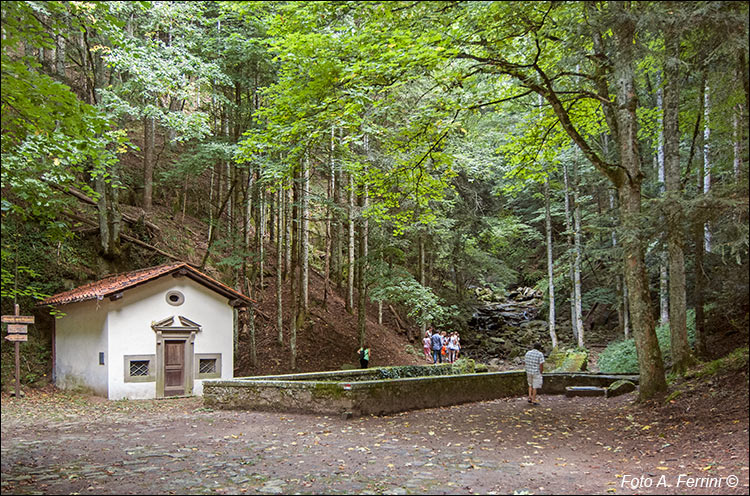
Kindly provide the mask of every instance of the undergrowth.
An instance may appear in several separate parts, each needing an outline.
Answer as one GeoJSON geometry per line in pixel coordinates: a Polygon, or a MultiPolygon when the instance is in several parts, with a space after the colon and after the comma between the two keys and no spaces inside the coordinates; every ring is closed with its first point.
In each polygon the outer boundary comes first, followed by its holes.
{"type": "Polygon", "coordinates": [[[724,357],[703,364],[691,370],[685,377],[691,378],[693,377],[702,378],[736,371],[748,368],[749,347],[745,346],[736,349],[724,357]]]}
{"type": "MultiPolygon", "coordinates": [[[[598,366],[601,372],[614,373],[638,373],[639,370],[634,338],[630,338],[612,343],[599,355],[598,362],[598,366]]],[[[665,363],[671,363],[671,342],[669,324],[657,326],[656,331],[658,341],[662,356],[665,363]]],[[[693,309],[687,310],[687,327],[688,341],[691,346],[695,343],[695,313],[693,309]]]]}

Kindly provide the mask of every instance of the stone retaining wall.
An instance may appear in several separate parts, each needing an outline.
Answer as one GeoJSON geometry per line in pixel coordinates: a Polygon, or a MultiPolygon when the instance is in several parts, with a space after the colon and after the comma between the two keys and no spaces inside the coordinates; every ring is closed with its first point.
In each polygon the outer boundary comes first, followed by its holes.
{"type": "Polygon", "coordinates": [[[565,394],[565,388],[569,386],[593,386],[606,388],[611,384],[619,380],[628,380],[638,385],[639,375],[611,374],[570,373],[560,372],[543,373],[543,386],[539,392],[542,394],[565,394]]]}
{"type": "MultiPolygon", "coordinates": [[[[240,378],[204,381],[203,396],[205,406],[215,408],[354,415],[385,414],[409,410],[446,406],[468,402],[490,400],[498,398],[523,396],[528,393],[525,372],[521,371],[383,379],[373,380],[380,377],[380,371],[375,369],[240,378]]],[[[558,373],[544,374],[543,394],[564,394],[566,386],[607,386],[617,380],[625,378],[637,382],[637,376],[558,373]]]]}

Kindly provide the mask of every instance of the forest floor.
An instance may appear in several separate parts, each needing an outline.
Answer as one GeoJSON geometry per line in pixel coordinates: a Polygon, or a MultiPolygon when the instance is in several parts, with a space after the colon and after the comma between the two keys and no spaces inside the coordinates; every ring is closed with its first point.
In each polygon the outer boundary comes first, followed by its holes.
{"type": "Polygon", "coordinates": [[[672,383],[670,399],[644,404],[635,402],[635,393],[609,399],[542,396],[540,406],[529,405],[524,398],[501,399],[390,415],[346,419],[334,416],[215,410],[204,408],[200,397],[160,400],[114,401],[49,388],[30,390],[22,400],[2,394],[2,494],[405,494],[748,494],[748,352],[731,367],[704,365],[701,373],[672,383]]]}

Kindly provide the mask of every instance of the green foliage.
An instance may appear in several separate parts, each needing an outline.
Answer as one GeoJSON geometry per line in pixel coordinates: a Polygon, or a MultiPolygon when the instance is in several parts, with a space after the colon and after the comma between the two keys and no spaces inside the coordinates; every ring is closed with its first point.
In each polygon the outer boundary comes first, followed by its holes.
{"type": "Polygon", "coordinates": [[[413,345],[409,344],[406,344],[404,350],[409,354],[418,359],[422,359],[424,358],[424,354],[422,350],[420,349],[421,350],[416,349],[413,345]]]}
{"type": "Polygon", "coordinates": [[[477,372],[476,368],[477,368],[476,363],[473,359],[467,358],[462,357],[455,361],[451,366],[452,374],[471,374],[477,372]]]}
{"type": "MultiPolygon", "coordinates": [[[[638,362],[636,352],[634,338],[618,341],[611,344],[599,355],[598,364],[599,368],[602,372],[617,373],[638,373],[638,362]]],[[[656,332],[659,345],[665,363],[671,362],[671,348],[670,331],[668,325],[663,325],[656,328],[656,332]]],[[[691,345],[695,342],[695,312],[692,308],[687,311],[687,324],[688,340],[691,345]]]]}
{"type": "Polygon", "coordinates": [[[16,262],[14,253],[20,250],[22,259],[32,258],[38,263],[45,259],[51,245],[58,248],[72,237],[68,223],[62,215],[72,201],[64,192],[70,185],[76,187],[94,199],[98,198],[87,182],[87,178],[101,176],[110,181],[107,171],[125,149],[126,132],[112,128],[112,123],[99,108],[84,102],[70,86],[53,78],[32,54],[55,47],[55,36],[67,36],[69,29],[110,31],[117,24],[107,5],[60,2],[2,2],[2,78],[0,82],[2,97],[2,170],[0,178],[3,186],[2,206],[3,234],[2,257],[2,297],[20,297],[41,298],[45,293],[34,280],[46,280],[47,276],[27,262],[16,262]],[[29,254],[30,249],[42,246],[47,250],[29,254]],[[29,223],[29,229],[19,228],[20,223],[29,223]],[[18,280],[14,274],[18,263],[18,280]],[[13,237],[9,231],[17,231],[13,237]]]}
{"type": "Polygon", "coordinates": [[[379,379],[397,379],[413,377],[440,376],[449,375],[453,373],[450,367],[442,366],[436,366],[409,365],[405,366],[399,366],[378,368],[379,379]]]}
{"type": "Polygon", "coordinates": [[[414,319],[419,324],[427,324],[440,325],[448,321],[455,309],[443,305],[439,297],[437,297],[431,288],[423,286],[407,273],[393,274],[390,278],[378,280],[379,285],[371,290],[370,297],[375,301],[386,301],[398,303],[408,308],[408,316],[414,319]]]}
{"type": "Polygon", "coordinates": [[[550,354],[545,363],[545,368],[552,372],[576,372],[586,370],[589,356],[589,352],[584,348],[575,347],[570,349],[555,348],[550,354]]]}
{"type": "Polygon", "coordinates": [[[749,350],[747,346],[737,348],[726,356],[701,365],[695,371],[690,373],[689,377],[694,377],[702,378],[743,370],[747,370],[749,357],[749,350]]]}
{"type": "MultiPolygon", "coordinates": [[[[41,387],[51,382],[50,371],[50,364],[51,350],[48,342],[33,332],[29,334],[29,340],[20,345],[20,368],[21,372],[20,381],[22,386],[41,387]]],[[[15,378],[15,365],[14,346],[3,339],[2,354],[2,365],[0,369],[0,379],[4,390],[14,386],[15,378]]]]}
{"type": "Polygon", "coordinates": [[[23,309],[27,309],[59,289],[58,282],[54,277],[60,268],[62,253],[68,254],[68,244],[50,237],[48,225],[30,220],[23,221],[16,216],[5,214],[3,218],[2,240],[0,252],[1,256],[1,267],[0,294],[3,304],[3,312],[13,312],[11,302],[17,302],[23,309]]]}

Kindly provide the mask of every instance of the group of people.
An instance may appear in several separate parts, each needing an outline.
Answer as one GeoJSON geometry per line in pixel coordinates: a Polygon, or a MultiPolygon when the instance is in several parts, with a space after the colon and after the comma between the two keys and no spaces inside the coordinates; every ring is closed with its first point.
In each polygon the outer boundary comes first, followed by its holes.
{"type": "Polygon", "coordinates": [[[441,363],[445,360],[448,363],[454,363],[458,358],[461,346],[459,333],[454,331],[449,334],[445,331],[437,332],[431,328],[425,332],[423,340],[423,349],[425,357],[427,361],[434,364],[441,363]]]}

